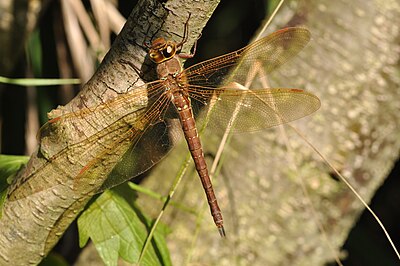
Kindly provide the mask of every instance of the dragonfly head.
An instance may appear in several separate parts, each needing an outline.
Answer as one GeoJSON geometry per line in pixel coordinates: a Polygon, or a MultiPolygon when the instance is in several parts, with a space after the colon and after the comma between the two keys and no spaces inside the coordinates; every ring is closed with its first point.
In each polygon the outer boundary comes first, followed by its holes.
{"type": "Polygon", "coordinates": [[[152,43],[149,52],[149,56],[150,58],[153,62],[158,64],[168,60],[172,58],[176,54],[177,48],[175,43],[171,41],[167,41],[163,38],[159,38],[155,39],[152,43]]]}

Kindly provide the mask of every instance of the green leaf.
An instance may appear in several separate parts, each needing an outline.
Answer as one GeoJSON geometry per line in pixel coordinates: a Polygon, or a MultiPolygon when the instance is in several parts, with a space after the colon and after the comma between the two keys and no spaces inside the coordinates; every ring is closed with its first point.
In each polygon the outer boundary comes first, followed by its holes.
{"type": "MultiPolygon", "coordinates": [[[[78,219],[78,223],[80,242],[81,247],[85,245],[90,237],[91,238],[102,259],[106,265],[116,265],[119,257],[131,263],[137,262],[145,240],[147,236],[149,223],[147,219],[138,211],[136,207],[132,207],[124,197],[115,190],[108,190],[98,197],[78,219]]],[[[168,249],[167,250],[165,239],[166,230],[161,227],[156,231],[152,245],[148,250],[144,257],[141,265],[171,265],[168,249]]]]}
{"type": "Polygon", "coordinates": [[[42,52],[42,45],[40,37],[40,30],[34,30],[30,35],[30,37],[26,45],[26,52],[28,64],[31,65],[33,72],[35,76],[41,76],[42,74],[43,67],[42,52]]]}
{"type": "Polygon", "coordinates": [[[14,176],[19,169],[28,162],[29,158],[28,156],[18,156],[4,155],[0,155],[0,192],[6,189],[10,183],[10,179],[14,176]]]}
{"type": "Polygon", "coordinates": [[[2,215],[2,208],[7,196],[7,189],[11,182],[13,177],[20,168],[28,162],[29,158],[28,156],[21,156],[1,155],[0,153],[0,219],[2,215]]]}
{"type": "Polygon", "coordinates": [[[2,216],[2,213],[3,205],[7,197],[7,191],[6,189],[0,192],[0,220],[2,216]]]}

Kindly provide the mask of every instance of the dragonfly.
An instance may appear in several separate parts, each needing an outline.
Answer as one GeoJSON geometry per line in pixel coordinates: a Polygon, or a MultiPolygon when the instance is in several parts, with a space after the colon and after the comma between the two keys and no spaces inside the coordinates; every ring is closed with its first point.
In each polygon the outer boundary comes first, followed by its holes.
{"type": "MultiPolygon", "coordinates": [[[[48,121],[42,129],[42,133],[56,125],[72,123],[74,129],[85,124],[85,129],[78,133],[81,137],[73,143],[66,144],[70,149],[75,147],[74,152],[80,154],[90,154],[93,158],[82,166],[75,181],[103,163],[106,157],[121,152],[120,147],[129,142],[130,148],[122,151],[126,154],[140,154],[130,161],[132,165],[127,173],[108,178],[97,192],[100,192],[126,181],[148,170],[164,157],[172,144],[168,137],[168,120],[173,112],[179,119],[182,130],[206,195],[212,217],[221,237],[225,236],[222,213],[213,188],[199,135],[192,105],[195,103],[200,106],[211,107],[213,116],[210,122],[219,125],[230,125],[233,132],[246,132],[265,129],[302,118],[318,110],[320,106],[320,99],[313,94],[302,89],[282,88],[241,89],[246,83],[250,72],[254,71],[254,65],[261,65],[263,73],[269,74],[301,51],[309,42],[311,34],[307,29],[300,27],[290,27],[279,30],[236,51],[201,62],[185,69],[181,66],[181,59],[194,57],[195,45],[192,53],[182,53],[182,47],[187,42],[188,30],[188,20],[185,24],[182,41],[178,43],[158,37],[148,47],[148,56],[155,65],[158,79],[132,88],[127,92],[94,107],[84,107],[77,111],[63,114],[48,121]],[[100,144],[96,150],[92,148],[95,143],[100,144]],[[213,99],[218,99],[214,105],[209,104],[213,99]],[[235,112],[235,120],[233,124],[231,118],[235,112]]],[[[66,148],[45,155],[51,162],[62,154],[68,152],[66,148]]],[[[40,190],[33,181],[29,188],[35,191],[40,190]]]]}

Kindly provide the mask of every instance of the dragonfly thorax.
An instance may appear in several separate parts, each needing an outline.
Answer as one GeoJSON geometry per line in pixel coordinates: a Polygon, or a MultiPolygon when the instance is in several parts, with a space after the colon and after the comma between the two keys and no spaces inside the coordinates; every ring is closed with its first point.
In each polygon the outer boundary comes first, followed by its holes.
{"type": "Polygon", "coordinates": [[[173,78],[178,78],[180,73],[182,72],[182,67],[180,62],[178,58],[174,57],[168,60],[164,60],[165,62],[158,63],[156,68],[157,74],[160,79],[168,77],[173,78]]]}

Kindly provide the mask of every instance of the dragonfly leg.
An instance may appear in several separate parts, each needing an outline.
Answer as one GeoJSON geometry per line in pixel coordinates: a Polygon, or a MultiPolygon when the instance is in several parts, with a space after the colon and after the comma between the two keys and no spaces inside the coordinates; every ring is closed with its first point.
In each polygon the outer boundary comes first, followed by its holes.
{"type": "MultiPolygon", "coordinates": [[[[185,25],[184,33],[182,41],[176,45],[177,49],[181,49],[184,43],[186,43],[188,38],[188,23],[191,16],[191,13],[189,13],[189,15],[185,25]]],[[[179,53],[178,56],[183,59],[193,58],[196,52],[197,44],[198,39],[200,39],[200,38],[202,34],[200,33],[199,37],[198,37],[194,44],[193,51],[194,52],[186,54],[182,53],[179,53]]]]}
{"type": "Polygon", "coordinates": [[[192,52],[188,54],[180,53],[178,54],[179,58],[186,59],[193,58],[195,56],[197,47],[197,41],[201,38],[202,34],[200,34],[200,35],[195,42],[193,47],[193,51],[192,52]]]}
{"type": "Polygon", "coordinates": [[[182,47],[183,44],[187,42],[188,36],[188,23],[191,16],[191,14],[189,11],[189,15],[187,21],[185,23],[184,28],[184,32],[182,40],[180,43],[178,43],[176,47],[178,48],[182,47]]]}

